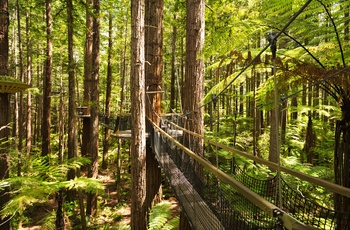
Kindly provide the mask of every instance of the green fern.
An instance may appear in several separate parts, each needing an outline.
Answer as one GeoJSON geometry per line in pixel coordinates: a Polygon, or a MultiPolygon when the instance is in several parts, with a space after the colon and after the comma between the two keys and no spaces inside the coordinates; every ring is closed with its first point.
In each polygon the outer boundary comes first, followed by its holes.
{"type": "Polygon", "coordinates": [[[150,214],[149,230],[160,230],[160,229],[165,230],[178,229],[179,219],[178,217],[172,218],[171,216],[172,214],[170,209],[171,205],[171,203],[167,202],[163,202],[154,206],[151,211],[150,214]]]}
{"type": "Polygon", "coordinates": [[[103,191],[104,187],[102,183],[96,179],[82,177],[67,181],[67,172],[71,169],[77,169],[90,161],[85,158],[75,158],[59,165],[52,161],[52,164],[48,163],[46,158],[38,157],[31,162],[31,169],[25,176],[17,177],[12,177],[8,179],[0,181],[0,189],[6,189],[11,190],[12,198],[6,205],[4,209],[0,213],[2,217],[12,215],[18,212],[21,213],[28,207],[36,203],[46,202],[52,195],[62,189],[81,189],[88,192],[99,192],[103,191]]]}

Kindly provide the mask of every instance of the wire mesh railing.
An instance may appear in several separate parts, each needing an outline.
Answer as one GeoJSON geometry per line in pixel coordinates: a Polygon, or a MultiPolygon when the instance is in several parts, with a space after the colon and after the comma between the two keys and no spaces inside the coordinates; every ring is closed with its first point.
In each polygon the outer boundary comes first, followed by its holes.
{"type": "Polygon", "coordinates": [[[186,148],[179,146],[183,135],[179,135],[179,130],[170,129],[169,126],[163,126],[172,135],[160,134],[157,140],[152,137],[163,149],[190,182],[222,224],[225,229],[316,229],[350,229],[350,214],[335,211],[324,207],[313,200],[307,198],[300,192],[289,186],[285,180],[281,179],[281,191],[278,190],[278,177],[273,176],[265,179],[258,179],[249,175],[238,166],[234,166],[234,170],[226,168],[215,168],[216,162],[209,163],[205,158],[198,158],[188,154],[186,148]],[[231,180],[224,180],[218,175],[216,171],[222,172],[227,171],[225,175],[231,178],[237,182],[238,186],[232,186],[231,180]],[[208,169],[205,165],[198,171],[194,162],[199,160],[211,165],[208,169]],[[246,190],[241,190],[239,183],[255,195],[251,197],[244,194],[246,190]],[[280,192],[282,204],[279,204],[277,197],[280,192]]]}

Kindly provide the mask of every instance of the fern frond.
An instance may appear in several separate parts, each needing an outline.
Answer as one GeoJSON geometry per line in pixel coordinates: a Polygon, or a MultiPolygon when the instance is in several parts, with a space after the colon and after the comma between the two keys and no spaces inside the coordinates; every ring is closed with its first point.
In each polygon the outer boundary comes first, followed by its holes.
{"type": "Polygon", "coordinates": [[[154,206],[150,212],[150,215],[149,230],[166,230],[177,229],[178,225],[178,218],[174,218],[170,220],[172,212],[170,211],[171,203],[167,202],[163,202],[154,206]]]}
{"type": "Polygon", "coordinates": [[[78,179],[77,177],[72,180],[61,182],[60,185],[62,188],[71,189],[79,189],[88,192],[101,192],[104,190],[104,186],[102,182],[97,179],[91,178],[79,177],[78,179]]]}

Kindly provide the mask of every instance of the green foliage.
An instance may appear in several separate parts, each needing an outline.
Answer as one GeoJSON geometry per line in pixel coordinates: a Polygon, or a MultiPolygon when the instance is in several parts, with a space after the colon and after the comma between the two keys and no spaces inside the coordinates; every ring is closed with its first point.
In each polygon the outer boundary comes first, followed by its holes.
{"type": "Polygon", "coordinates": [[[167,202],[161,202],[153,207],[150,212],[149,230],[165,230],[178,229],[179,223],[179,218],[177,217],[172,217],[172,213],[170,209],[171,207],[171,203],[167,202]]]}
{"type": "Polygon", "coordinates": [[[0,189],[8,188],[11,191],[12,197],[3,210],[1,210],[1,216],[5,216],[12,215],[18,212],[21,213],[28,207],[36,203],[41,203],[45,202],[53,195],[62,189],[81,189],[90,192],[96,192],[103,191],[104,188],[101,181],[96,179],[80,177],[69,181],[66,180],[68,170],[73,169],[77,169],[89,162],[89,160],[81,157],[72,159],[62,164],[49,163],[46,157],[33,158],[30,164],[31,166],[30,170],[24,176],[18,177],[13,177],[0,181],[0,189]]]}

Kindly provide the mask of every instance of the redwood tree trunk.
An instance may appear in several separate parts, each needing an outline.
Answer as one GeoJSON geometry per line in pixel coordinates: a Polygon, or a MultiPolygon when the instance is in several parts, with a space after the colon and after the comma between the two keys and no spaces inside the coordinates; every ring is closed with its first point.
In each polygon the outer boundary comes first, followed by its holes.
{"type": "Polygon", "coordinates": [[[131,131],[133,139],[131,141],[131,160],[132,174],[131,215],[131,230],[143,230],[147,228],[146,213],[146,205],[145,201],[146,197],[146,154],[145,121],[145,82],[144,67],[145,63],[144,44],[144,0],[132,0],[131,3],[131,78],[131,103],[133,106],[131,107],[132,127],[131,131]]]}
{"type": "MultiPolygon", "coordinates": [[[[202,52],[204,41],[204,0],[187,0],[186,13],[186,56],[185,75],[182,98],[183,104],[183,110],[187,119],[185,128],[200,135],[204,135],[203,125],[204,127],[204,107],[200,107],[200,101],[202,100],[204,93],[204,61],[202,56],[202,52]]],[[[184,135],[184,145],[190,148],[194,152],[199,155],[203,155],[203,141],[201,138],[191,137],[188,135],[184,135]]],[[[199,164],[195,163],[194,167],[197,174],[201,175],[202,168],[199,164]]],[[[180,229],[186,229],[187,225],[188,224],[180,225],[180,229]]],[[[179,221],[182,223],[186,223],[186,221],[179,221]]]]}
{"type": "Polygon", "coordinates": [[[46,0],[46,28],[47,44],[46,53],[45,74],[43,88],[43,117],[41,130],[42,138],[42,156],[47,156],[50,152],[50,126],[51,98],[52,76],[52,25],[51,4],[51,0],[46,0]]]}
{"type": "MultiPolygon", "coordinates": [[[[72,0],[67,0],[67,9],[68,31],[68,63],[69,61],[68,70],[68,75],[69,81],[68,79],[69,86],[68,84],[69,91],[68,114],[68,159],[71,159],[77,156],[77,139],[76,106],[76,82],[74,68],[74,62],[73,31],[73,5],[72,0]]],[[[73,189],[67,193],[67,201],[74,201],[75,197],[75,193],[73,189]]],[[[75,170],[71,169],[68,173],[68,180],[74,179],[76,174],[75,170]]]]}
{"type": "MultiPolygon", "coordinates": [[[[336,126],[335,137],[335,145],[334,162],[335,182],[340,185],[345,187],[350,188],[350,100],[343,99],[344,104],[341,109],[342,109],[342,120],[337,122],[336,126]]],[[[350,198],[337,194],[335,194],[335,203],[334,201],[335,210],[339,212],[345,212],[350,213],[350,198]]],[[[337,219],[337,229],[345,229],[341,226],[348,226],[344,224],[347,220],[337,219]]]]}
{"type": "MultiPolygon", "coordinates": [[[[10,122],[9,115],[10,105],[9,94],[0,93],[0,109],[1,113],[0,114],[0,181],[9,177],[8,152],[9,146],[8,142],[8,138],[10,134],[10,128],[9,126],[10,122]]],[[[4,208],[6,203],[9,201],[10,197],[7,189],[3,190],[0,190],[0,211],[4,208]]],[[[1,229],[7,230],[11,228],[6,218],[2,219],[0,217],[0,223],[1,229]]]]}
{"type": "MultiPolygon", "coordinates": [[[[10,134],[10,113],[10,105],[9,94],[0,93],[0,181],[9,177],[8,153],[9,149],[8,138],[10,134]]],[[[9,27],[8,1],[6,0],[0,0],[0,8],[1,12],[0,19],[0,33],[4,36],[0,40],[0,76],[8,76],[8,25],[9,27]]],[[[4,208],[6,203],[9,201],[10,197],[7,189],[3,190],[0,190],[0,211],[4,208]]],[[[10,230],[10,224],[7,218],[0,219],[0,223],[1,229],[6,230],[10,230]]]]}
{"type": "MultiPolygon", "coordinates": [[[[32,137],[33,139],[32,132],[32,97],[31,92],[32,91],[28,90],[27,95],[27,115],[26,132],[27,130],[26,139],[26,163],[29,158],[32,146],[32,137]]],[[[27,82],[31,87],[32,81],[32,47],[30,35],[29,22],[29,13],[30,12],[26,11],[26,33],[27,41],[26,45],[27,51],[27,82]]]]}
{"type": "MultiPolygon", "coordinates": [[[[99,47],[100,36],[99,38],[100,22],[99,16],[100,10],[100,0],[94,0],[93,3],[94,16],[93,23],[93,42],[92,59],[92,63],[93,71],[92,69],[91,88],[91,104],[90,117],[91,121],[90,128],[90,149],[87,150],[91,159],[91,163],[89,167],[88,173],[88,177],[97,179],[98,175],[98,151],[99,119],[99,64],[100,60],[99,47]]],[[[89,193],[88,197],[87,206],[87,214],[90,215],[95,216],[97,211],[97,193],[89,193]]]]}
{"type": "MultiPolygon", "coordinates": [[[[199,104],[203,97],[204,93],[204,61],[201,55],[204,42],[204,0],[188,0],[187,2],[186,41],[186,65],[185,78],[183,92],[183,109],[187,116],[187,126],[186,128],[201,135],[204,133],[203,129],[203,125],[204,108],[199,106],[199,104]]],[[[203,142],[201,138],[191,138],[191,147],[189,141],[188,137],[187,140],[185,138],[185,145],[191,148],[196,154],[203,155],[203,142]]]]}
{"type": "Polygon", "coordinates": [[[107,78],[106,89],[105,110],[105,120],[104,122],[106,125],[104,129],[104,136],[102,164],[102,169],[107,169],[108,165],[108,153],[109,147],[110,131],[109,127],[110,119],[110,106],[111,96],[112,74],[112,49],[113,45],[112,34],[112,28],[113,30],[112,24],[113,18],[111,13],[109,13],[109,38],[108,53],[108,57],[107,78]]]}
{"type": "MultiPolygon", "coordinates": [[[[88,116],[90,113],[90,106],[88,102],[90,101],[90,93],[92,73],[92,35],[93,19],[91,11],[92,4],[92,0],[86,0],[86,39],[85,43],[84,64],[84,102],[83,106],[87,107],[86,112],[88,116]]],[[[81,155],[87,157],[88,157],[88,152],[90,141],[90,117],[86,116],[88,117],[83,117],[82,143],[81,150],[81,155]]],[[[87,168],[83,167],[84,171],[87,168]]]]}
{"type": "MultiPolygon", "coordinates": [[[[145,65],[146,88],[149,93],[146,94],[146,113],[149,118],[158,125],[160,124],[159,116],[161,113],[161,93],[163,61],[162,56],[163,28],[163,12],[164,4],[163,0],[149,0],[145,7],[145,23],[147,26],[145,29],[145,56],[149,64],[145,65]]],[[[147,156],[146,164],[147,182],[147,189],[146,193],[147,197],[146,201],[148,208],[151,208],[152,202],[154,199],[157,204],[161,199],[161,171],[149,142],[147,142],[147,150],[146,148],[147,156]]]]}

